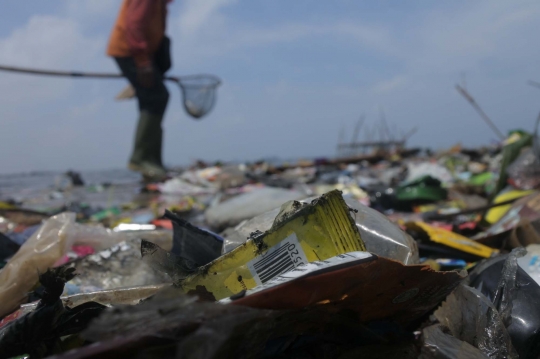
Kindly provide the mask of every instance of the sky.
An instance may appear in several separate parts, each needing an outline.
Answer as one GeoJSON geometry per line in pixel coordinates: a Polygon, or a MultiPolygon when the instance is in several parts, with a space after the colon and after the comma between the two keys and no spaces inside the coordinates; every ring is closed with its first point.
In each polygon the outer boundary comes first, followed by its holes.
{"type": "MultiPolygon", "coordinates": [[[[455,89],[456,83],[463,84],[503,132],[516,128],[532,129],[540,108],[540,90],[526,84],[528,80],[540,80],[540,45],[537,39],[540,26],[540,2],[533,0],[426,1],[308,0],[176,0],[169,6],[168,33],[173,42],[173,75],[212,73],[223,79],[214,111],[200,121],[192,120],[183,110],[178,89],[169,86],[171,97],[165,119],[164,159],[167,165],[187,164],[196,159],[212,161],[252,160],[265,157],[298,158],[333,157],[341,130],[350,140],[356,121],[365,114],[367,129],[379,122],[381,108],[391,128],[406,131],[417,126],[418,130],[409,140],[409,146],[444,148],[459,143],[467,147],[488,144],[497,138],[455,89]]],[[[73,79],[29,76],[0,72],[0,173],[74,169],[78,170],[124,168],[130,155],[137,116],[136,101],[116,102],[113,97],[127,84],[122,80],[73,79]]],[[[118,72],[115,63],[104,54],[121,0],[3,0],[0,16],[0,64],[63,70],[118,72]]]]}

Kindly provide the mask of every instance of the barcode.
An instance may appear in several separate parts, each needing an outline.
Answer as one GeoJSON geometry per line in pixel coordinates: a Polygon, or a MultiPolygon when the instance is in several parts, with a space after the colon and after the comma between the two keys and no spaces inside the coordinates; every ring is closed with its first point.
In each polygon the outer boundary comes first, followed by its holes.
{"type": "Polygon", "coordinates": [[[288,248],[290,244],[288,241],[284,246],[267,257],[256,263],[254,263],[254,268],[262,283],[264,284],[269,280],[280,274],[291,270],[295,268],[294,264],[291,257],[290,257],[288,248]]]}
{"type": "Polygon", "coordinates": [[[288,272],[303,264],[309,263],[295,235],[293,234],[285,239],[275,246],[270,249],[265,255],[254,259],[248,265],[252,273],[254,278],[259,285],[265,283],[281,274],[288,272]]]}

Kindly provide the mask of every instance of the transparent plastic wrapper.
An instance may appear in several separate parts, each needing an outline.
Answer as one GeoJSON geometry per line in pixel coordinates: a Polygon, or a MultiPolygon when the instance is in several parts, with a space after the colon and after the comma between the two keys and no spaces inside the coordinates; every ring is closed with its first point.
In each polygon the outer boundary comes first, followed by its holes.
{"type": "Polygon", "coordinates": [[[170,283],[170,278],[162,272],[154,270],[145,263],[141,258],[140,248],[142,240],[138,239],[135,239],[122,242],[107,249],[74,261],[66,265],[75,268],[78,275],[68,283],[77,286],[78,291],[83,292],[150,285],[165,283],[170,283]]]}
{"type": "Polygon", "coordinates": [[[239,195],[209,208],[205,214],[206,220],[209,226],[214,229],[221,230],[231,226],[235,226],[244,220],[249,219],[273,209],[279,207],[284,203],[291,200],[297,200],[307,197],[303,192],[279,188],[263,187],[244,194],[239,195]]]}
{"type": "Polygon", "coordinates": [[[493,304],[499,313],[512,341],[513,345],[521,359],[536,358],[540,357],[540,310],[540,280],[538,260],[540,252],[536,252],[537,246],[528,246],[527,250],[532,251],[524,255],[526,249],[516,248],[509,254],[490,259],[480,264],[470,273],[470,285],[482,292],[493,304]]]}
{"type": "MultiPolygon", "coordinates": [[[[344,197],[348,206],[354,210],[352,214],[361,237],[365,244],[368,251],[384,257],[400,261],[404,264],[419,264],[419,256],[416,242],[407,233],[403,231],[382,214],[368,207],[361,204],[358,200],[348,197],[344,197]]],[[[232,230],[225,231],[225,238],[223,248],[223,253],[227,253],[245,242],[250,234],[258,230],[263,232],[271,228],[280,210],[281,209],[277,208],[242,223],[232,230]]],[[[299,202],[309,203],[313,198],[302,200],[299,202]]]]}
{"type": "Polygon", "coordinates": [[[442,325],[434,325],[424,329],[422,333],[423,337],[423,344],[419,358],[420,359],[488,359],[489,357],[467,342],[460,340],[449,334],[444,332],[442,325]]]}
{"type": "Polygon", "coordinates": [[[98,251],[109,248],[129,239],[143,237],[156,242],[165,248],[170,248],[172,244],[172,233],[156,231],[146,232],[116,232],[98,225],[88,225],[76,223],[76,217],[74,213],[67,212],[52,217],[45,221],[41,226],[21,247],[0,272],[0,317],[12,311],[23,301],[27,294],[37,282],[39,274],[44,272],[58,262],[74,244],[91,246],[98,251]]]}
{"type": "Polygon", "coordinates": [[[521,153],[507,169],[507,173],[512,184],[516,187],[522,190],[528,190],[540,187],[540,160],[535,152],[531,147],[521,153]]]}
{"type": "MultiPolygon", "coordinates": [[[[69,296],[63,296],[60,298],[65,306],[74,307],[89,302],[96,302],[107,306],[124,305],[134,305],[138,304],[143,300],[148,298],[162,289],[170,286],[170,284],[155,284],[157,285],[140,286],[136,287],[120,288],[115,289],[76,294],[69,296]]],[[[21,306],[21,310],[26,313],[27,313],[33,310],[37,307],[37,303],[29,303],[21,306]]]]}
{"type": "Polygon", "coordinates": [[[477,348],[489,358],[494,359],[517,359],[518,355],[514,348],[509,334],[503,321],[503,318],[489,299],[476,289],[461,284],[447,299],[439,309],[433,314],[436,318],[444,327],[448,328],[450,334],[456,338],[472,345],[477,348]]]}
{"type": "Polygon", "coordinates": [[[400,261],[406,265],[419,263],[419,256],[417,244],[415,240],[385,216],[379,212],[368,207],[353,199],[345,198],[347,204],[354,210],[353,217],[354,218],[362,239],[365,243],[367,250],[380,256],[400,261]]]}

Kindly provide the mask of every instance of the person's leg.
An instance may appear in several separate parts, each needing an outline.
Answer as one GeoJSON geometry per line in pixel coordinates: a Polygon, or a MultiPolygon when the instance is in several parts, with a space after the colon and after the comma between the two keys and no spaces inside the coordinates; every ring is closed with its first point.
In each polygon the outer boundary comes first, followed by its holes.
{"type": "Polygon", "coordinates": [[[115,58],[116,61],[122,72],[135,89],[138,101],[140,114],[135,137],[133,152],[130,161],[130,168],[151,175],[164,175],[161,157],[162,147],[162,139],[163,133],[161,125],[163,117],[167,104],[169,95],[160,73],[156,71],[155,85],[151,88],[147,88],[140,86],[137,80],[137,72],[135,64],[132,58],[115,58]]]}

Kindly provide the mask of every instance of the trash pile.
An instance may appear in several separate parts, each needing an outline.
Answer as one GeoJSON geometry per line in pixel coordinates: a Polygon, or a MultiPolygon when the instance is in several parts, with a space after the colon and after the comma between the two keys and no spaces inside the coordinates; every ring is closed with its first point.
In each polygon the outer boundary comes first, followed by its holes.
{"type": "Polygon", "coordinates": [[[290,163],[268,162],[208,165],[200,161],[188,169],[173,171],[170,179],[162,183],[90,183],[72,170],[52,187],[36,191],[8,192],[0,189],[0,358],[149,358],[389,358],[539,358],[540,352],[540,152],[536,136],[523,131],[512,131],[503,143],[476,149],[456,147],[437,153],[418,149],[337,159],[320,159],[290,163]]]}

